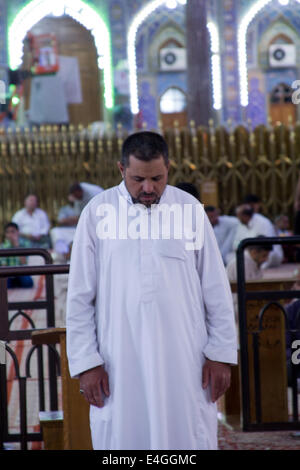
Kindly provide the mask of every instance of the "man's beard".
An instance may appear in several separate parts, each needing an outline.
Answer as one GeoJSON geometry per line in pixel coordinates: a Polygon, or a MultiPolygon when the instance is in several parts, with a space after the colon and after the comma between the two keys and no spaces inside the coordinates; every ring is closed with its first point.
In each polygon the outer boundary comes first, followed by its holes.
{"type": "Polygon", "coordinates": [[[158,204],[160,200],[160,197],[155,193],[148,194],[146,193],[140,193],[137,198],[134,198],[132,195],[132,202],[135,204],[142,204],[144,205],[148,208],[155,204],[158,204]],[[145,200],[143,200],[143,197],[149,197],[149,201],[145,200]]]}

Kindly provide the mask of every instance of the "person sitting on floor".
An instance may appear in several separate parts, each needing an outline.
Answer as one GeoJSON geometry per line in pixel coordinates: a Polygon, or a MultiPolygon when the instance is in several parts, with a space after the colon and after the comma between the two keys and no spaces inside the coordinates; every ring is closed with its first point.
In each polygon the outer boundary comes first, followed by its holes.
{"type": "Polygon", "coordinates": [[[90,183],[82,182],[80,183],[75,183],[70,187],[69,191],[69,195],[68,197],[69,201],[74,203],[74,209],[78,217],[78,219],[83,209],[86,205],[92,198],[104,190],[102,187],[90,183]]]}
{"type": "MultiPolygon", "coordinates": [[[[17,224],[10,222],[4,227],[5,238],[4,242],[0,246],[0,266],[19,266],[27,264],[26,261],[26,257],[22,256],[11,256],[1,257],[1,250],[12,249],[29,248],[31,243],[27,240],[20,239],[19,234],[19,229],[17,224]]],[[[17,276],[8,278],[7,288],[12,288],[19,287],[24,288],[29,288],[33,287],[33,281],[31,276],[26,275],[24,276],[17,276]]]]}
{"type": "Polygon", "coordinates": [[[60,208],[57,219],[57,225],[60,227],[76,227],[78,220],[77,212],[76,211],[74,207],[74,203],[71,199],[68,204],[60,208]]]}
{"type": "Polygon", "coordinates": [[[223,260],[224,264],[226,264],[228,256],[232,249],[233,243],[237,229],[239,221],[237,217],[224,215],[220,215],[219,209],[213,206],[205,206],[205,210],[208,217],[213,227],[214,231],[217,241],[223,260]]]}
{"type": "MultiPolygon", "coordinates": [[[[243,239],[256,237],[260,235],[267,237],[276,237],[275,229],[270,220],[258,213],[255,213],[252,207],[246,204],[243,204],[237,207],[236,212],[238,218],[240,222],[237,227],[237,229],[233,243],[233,250],[236,251],[240,243],[243,239]]],[[[274,244],[273,248],[270,252],[267,260],[262,264],[261,268],[265,269],[279,266],[283,260],[283,251],[281,246],[274,244]]]]}
{"type": "Polygon", "coordinates": [[[65,254],[69,251],[69,246],[73,241],[77,224],[81,213],[86,204],[96,195],[103,191],[101,187],[93,184],[82,182],[84,183],[75,183],[70,187],[68,197],[68,205],[63,206],[59,211],[57,222],[58,226],[51,229],[50,234],[55,259],[63,258],[65,254]]]}
{"type": "Polygon", "coordinates": [[[51,242],[56,259],[60,258],[60,255],[63,255],[69,251],[69,246],[72,242],[75,234],[76,228],[77,223],[79,218],[76,211],[74,207],[74,202],[70,201],[69,200],[69,204],[62,207],[59,211],[57,219],[57,226],[52,228],[50,231],[51,242]]]}
{"type": "Polygon", "coordinates": [[[286,214],[281,214],[276,217],[274,221],[274,225],[276,233],[276,236],[292,236],[293,234],[292,230],[290,228],[290,223],[289,218],[286,214]]]}
{"type": "Polygon", "coordinates": [[[260,197],[255,194],[247,194],[244,198],[242,202],[242,204],[246,204],[252,207],[254,213],[261,213],[262,209],[262,202],[260,197]]]}
{"type": "Polygon", "coordinates": [[[30,241],[31,247],[38,248],[50,248],[50,240],[49,233],[50,223],[47,215],[45,211],[38,207],[38,196],[31,194],[26,197],[24,204],[24,208],[16,212],[12,219],[12,222],[16,223],[19,227],[21,237],[30,241]]]}
{"type": "MultiPolygon", "coordinates": [[[[264,244],[250,245],[244,252],[244,259],[245,279],[246,281],[253,280],[257,280],[263,277],[263,272],[261,268],[262,264],[267,260],[269,255],[272,250],[272,245],[264,244]]],[[[226,268],[227,274],[230,281],[233,282],[237,281],[237,266],[236,255],[228,264],[226,268]]],[[[256,237],[260,239],[266,238],[263,236],[256,237]]]]}
{"type": "MultiPolygon", "coordinates": [[[[244,250],[244,273],[246,282],[249,281],[260,280],[263,276],[263,271],[261,268],[262,264],[267,260],[272,249],[272,245],[264,244],[250,245],[248,248],[244,250]]],[[[237,282],[237,260],[235,255],[231,260],[226,267],[226,271],[230,282],[237,282]]],[[[237,293],[232,294],[235,314],[236,324],[238,328],[238,304],[237,293]]],[[[256,238],[266,238],[263,236],[259,236],[256,238]]]]}

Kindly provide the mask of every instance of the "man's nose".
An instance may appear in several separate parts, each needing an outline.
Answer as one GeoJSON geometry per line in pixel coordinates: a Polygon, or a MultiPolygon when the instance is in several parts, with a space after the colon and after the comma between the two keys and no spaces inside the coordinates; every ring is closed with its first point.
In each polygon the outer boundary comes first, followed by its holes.
{"type": "Polygon", "coordinates": [[[153,183],[150,179],[150,181],[145,180],[143,186],[143,191],[146,193],[152,193],[153,191],[153,183]]]}

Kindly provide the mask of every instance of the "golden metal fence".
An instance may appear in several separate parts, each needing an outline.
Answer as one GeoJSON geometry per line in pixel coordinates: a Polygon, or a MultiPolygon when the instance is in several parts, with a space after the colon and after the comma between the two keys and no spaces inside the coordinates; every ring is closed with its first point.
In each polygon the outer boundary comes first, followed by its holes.
{"type": "MultiPolygon", "coordinates": [[[[173,129],[162,131],[169,145],[170,150],[171,166],[169,182],[175,184],[180,181],[188,181],[194,183],[199,189],[207,181],[215,182],[218,190],[218,205],[224,213],[231,213],[247,193],[255,193],[262,198],[264,213],[270,217],[286,212],[291,217],[295,191],[300,165],[300,122],[295,127],[279,125],[275,127],[261,126],[254,129],[244,127],[230,128],[230,126],[216,128],[211,121],[207,128],[196,128],[192,122],[189,128],[180,129],[175,125],[173,129]]],[[[25,196],[30,193],[36,193],[39,197],[41,206],[48,214],[54,225],[60,207],[66,204],[68,188],[74,181],[85,181],[98,184],[105,188],[118,184],[120,180],[120,174],[116,164],[119,159],[123,141],[128,133],[120,126],[115,130],[108,128],[104,134],[95,135],[89,130],[82,127],[45,126],[40,128],[8,130],[0,132],[0,232],[4,223],[10,220],[13,214],[22,207],[25,196]]]]}

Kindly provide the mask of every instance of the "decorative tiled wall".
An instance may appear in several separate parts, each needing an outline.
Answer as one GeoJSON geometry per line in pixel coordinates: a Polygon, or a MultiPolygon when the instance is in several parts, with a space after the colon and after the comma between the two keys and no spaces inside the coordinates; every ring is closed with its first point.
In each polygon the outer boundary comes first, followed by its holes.
{"type": "MultiPolygon", "coordinates": [[[[235,125],[248,118],[252,119],[254,124],[265,123],[267,119],[267,94],[279,81],[290,81],[300,77],[298,69],[282,71],[278,70],[270,70],[259,62],[258,48],[270,25],[280,19],[285,21],[287,25],[291,25],[300,40],[300,4],[295,0],[290,0],[289,5],[284,7],[274,0],[257,15],[249,27],[247,43],[249,74],[249,105],[247,110],[242,110],[240,105],[239,84],[237,31],[239,23],[244,15],[258,0],[210,0],[208,4],[208,17],[218,23],[220,29],[222,68],[223,108],[220,114],[222,121],[226,123],[230,118],[235,125]]],[[[149,126],[156,127],[158,118],[159,98],[169,86],[177,86],[186,92],[186,73],[173,73],[163,74],[153,67],[156,52],[151,46],[159,33],[165,28],[174,26],[184,34],[185,30],[185,6],[179,6],[174,10],[170,10],[164,7],[157,9],[140,28],[137,37],[137,46],[136,50],[140,101],[142,116],[149,126]]],[[[85,0],[103,14],[110,26],[111,34],[113,65],[115,69],[126,71],[127,49],[127,31],[134,16],[149,0],[85,0]]],[[[7,26],[22,6],[29,2],[26,0],[0,0],[0,63],[7,63],[7,26]]],[[[116,107],[115,111],[119,116],[123,116],[123,124],[130,126],[129,91],[123,83],[120,89],[116,88],[116,107]]]]}
{"type": "Polygon", "coordinates": [[[297,68],[293,67],[286,69],[273,69],[268,67],[268,43],[262,42],[265,34],[278,22],[280,22],[279,32],[291,37],[291,27],[293,30],[293,40],[300,41],[300,4],[293,0],[291,0],[288,6],[281,6],[276,0],[271,3],[261,11],[249,26],[248,37],[248,45],[247,49],[249,54],[248,59],[249,87],[249,103],[246,116],[252,120],[252,125],[266,124],[268,117],[268,95],[276,85],[282,82],[291,85],[299,74],[297,68]]]}
{"type": "Polygon", "coordinates": [[[159,44],[156,49],[150,48],[157,36],[166,28],[170,28],[174,27],[174,36],[176,39],[176,28],[184,33],[185,29],[185,6],[180,6],[172,11],[165,7],[161,7],[151,14],[140,28],[137,37],[137,55],[138,75],[141,117],[148,127],[153,128],[157,127],[159,116],[159,103],[160,97],[169,87],[174,86],[180,88],[185,92],[186,90],[186,73],[167,72],[167,73],[160,72],[157,66],[158,62],[159,44]],[[149,64],[155,64],[152,68],[149,64]]]}

